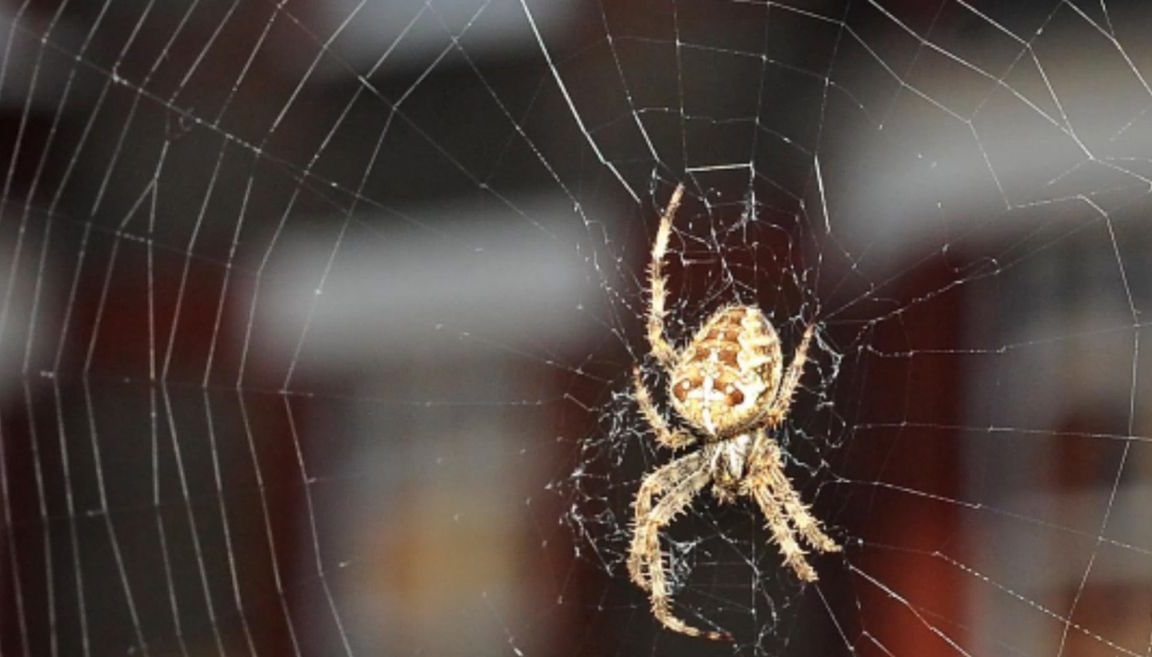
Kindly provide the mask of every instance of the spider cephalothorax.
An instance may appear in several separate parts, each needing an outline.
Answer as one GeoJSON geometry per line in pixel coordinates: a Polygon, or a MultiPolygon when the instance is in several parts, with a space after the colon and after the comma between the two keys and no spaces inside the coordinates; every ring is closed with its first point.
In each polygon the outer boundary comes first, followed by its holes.
{"type": "Polygon", "coordinates": [[[673,220],[683,193],[683,185],[677,187],[664,213],[652,250],[648,339],[654,355],[662,367],[670,372],[669,395],[673,408],[696,432],[672,429],[655,406],[637,368],[635,375],[636,396],[641,411],[661,444],[676,449],[703,442],[700,449],[658,468],[643,480],[634,503],[636,526],[628,562],[631,580],[650,593],[653,613],[666,627],[690,635],[721,639],[728,637],[722,632],[703,632],[673,615],[658,533],[710,483],[717,498],[728,503],[743,495],[755,499],[786,563],[802,581],[813,582],[818,578],[796,537],[819,552],[839,552],[840,546],[824,533],[784,473],[781,449],[767,433],[784,420],[803,371],[814,326],[808,325],[786,372],[778,334],[759,308],[745,305],[727,306],[712,314],[685,348],[679,352],[664,337],[666,285],[662,267],[673,220]]]}

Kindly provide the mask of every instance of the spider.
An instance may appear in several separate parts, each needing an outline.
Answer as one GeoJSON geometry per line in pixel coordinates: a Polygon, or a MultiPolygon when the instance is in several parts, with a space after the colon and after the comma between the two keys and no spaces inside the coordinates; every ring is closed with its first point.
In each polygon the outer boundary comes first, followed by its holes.
{"type": "Polygon", "coordinates": [[[728,633],[703,631],[686,623],[674,614],[658,533],[691,504],[695,496],[711,482],[713,495],[725,504],[745,495],[755,500],[786,564],[802,582],[815,582],[818,578],[796,536],[821,554],[841,551],[841,547],[822,530],[784,471],[781,448],[768,434],[785,419],[803,371],[814,326],[809,324],[785,372],[778,332],[757,306],[727,305],[710,316],[685,348],[679,351],[664,336],[666,284],[663,266],[672,224],[685,188],[677,186],[662,216],[652,249],[649,272],[650,300],[646,334],[654,357],[670,375],[669,400],[676,413],[690,426],[690,430],[673,429],[660,413],[641,377],[639,366],[633,372],[638,407],[661,445],[677,450],[700,442],[700,449],[674,460],[650,473],[641,483],[634,502],[635,528],[627,565],[632,582],[650,593],[652,613],[665,627],[683,634],[730,641],[728,633]]]}

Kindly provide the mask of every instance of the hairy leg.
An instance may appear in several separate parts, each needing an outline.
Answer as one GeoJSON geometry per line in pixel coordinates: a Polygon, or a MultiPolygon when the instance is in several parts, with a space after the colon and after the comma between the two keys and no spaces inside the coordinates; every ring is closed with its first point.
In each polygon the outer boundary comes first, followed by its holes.
{"type": "MultiPolygon", "coordinates": [[[[716,640],[727,640],[729,636],[720,632],[707,632],[689,625],[675,615],[671,608],[671,596],[664,568],[663,554],[660,548],[659,537],[660,530],[669,524],[674,517],[688,507],[694,498],[711,479],[706,457],[698,468],[676,483],[653,509],[643,517],[638,515],[630,558],[630,570],[634,561],[640,573],[633,572],[634,582],[638,576],[644,578],[646,568],[647,586],[641,586],[649,590],[653,614],[666,628],[691,636],[701,636],[716,640]]],[[[699,452],[684,459],[704,454],[699,452]]]]}
{"type": "Polygon", "coordinates": [[[651,399],[650,393],[642,380],[640,370],[636,367],[634,374],[635,395],[638,405],[646,420],[655,433],[658,441],[669,448],[677,449],[692,445],[697,439],[688,432],[671,430],[651,399]]]}
{"type": "Polygon", "coordinates": [[[787,566],[791,568],[802,581],[816,581],[818,576],[805,557],[805,553],[797,542],[795,533],[799,533],[805,542],[819,552],[835,552],[841,550],[840,546],[823,532],[818,521],[801,500],[784,471],[782,455],[779,447],[762,428],[757,432],[750,459],[749,474],[745,483],[745,492],[755,499],[766,519],[768,526],[787,566]]]}
{"type": "Polygon", "coordinates": [[[778,425],[788,414],[795,391],[802,376],[807,357],[807,353],[816,325],[809,325],[806,329],[802,339],[788,368],[781,382],[777,392],[765,416],[764,425],[770,427],[778,425]]]}
{"type": "Polygon", "coordinates": [[[767,525],[783,558],[785,565],[792,569],[800,580],[807,582],[815,582],[818,576],[805,557],[805,553],[798,543],[788,522],[782,501],[773,487],[771,480],[762,473],[751,475],[748,482],[748,492],[756,500],[766,520],[767,525]]]}
{"type": "MultiPolygon", "coordinates": [[[[707,467],[705,452],[695,452],[668,463],[649,474],[642,482],[633,504],[636,529],[652,514],[654,498],[663,496],[696,473],[707,467]]],[[[647,564],[646,560],[647,554],[643,551],[644,544],[638,541],[639,532],[634,537],[627,565],[631,580],[646,591],[650,589],[646,571],[647,564]]]]}
{"type": "Polygon", "coordinates": [[[772,442],[768,451],[767,474],[772,482],[772,487],[783,504],[786,515],[806,543],[818,552],[827,553],[840,551],[841,547],[822,531],[819,521],[812,515],[808,505],[803,502],[788,478],[783,468],[783,462],[779,446],[772,442]]]}
{"type": "Polygon", "coordinates": [[[672,221],[681,201],[684,190],[683,184],[679,184],[674,191],[664,212],[652,247],[649,271],[650,297],[650,305],[647,320],[647,336],[654,356],[666,368],[671,366],[675,357],[675,349],[668,342],[664,334],[664,319],[666,311],[667,281],[663,271],[665,255],[670,234],[672,221]]]}

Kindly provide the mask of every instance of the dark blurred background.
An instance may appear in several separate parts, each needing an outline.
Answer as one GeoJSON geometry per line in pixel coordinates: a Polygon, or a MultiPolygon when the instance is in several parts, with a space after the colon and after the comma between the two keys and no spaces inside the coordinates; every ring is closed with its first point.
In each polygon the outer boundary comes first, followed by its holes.
{"type": "MultiPolygon", "coordinates": [[[[819,395],[836,420],[804,492],[848,548],[843,559],[822,560],[819,587],[782,592],[751,616],[730,599],[704,615],[747,628],[738,655],[1148,654],[1152,542],[1145,508],[1152,474],[1142,313],[1151,292],[1147,209],[1152,144],[1150,11],[1136,3],[799,2],[795,3],[266,0],[7,1],[1,4],[0,137],[5,172],[0,207],[0,492],[4,499],[0,573],[0,653],[7,655],[731,655],[733,648],[670,635],[653,623],[643,595],[600,561],[564,518],[583,512],[565,483],[644,352],[642,273],[656,215],[677,181],[689,183],[684,233],[745,224],[756,239],[733,256],[760,279],[742,292],[778,317],[815,316],[839,365],[819,395]]],[[[697,293],[678,307],[698,318],[728,290],[697,241],[695,255],[674,264],[674,290],[697,293]]],[[[742,571],[712,576],[718,592],[769,590],[742,571]]],[[[623,481],[635,484],[646,468],[629,460],[623,481]]]]}

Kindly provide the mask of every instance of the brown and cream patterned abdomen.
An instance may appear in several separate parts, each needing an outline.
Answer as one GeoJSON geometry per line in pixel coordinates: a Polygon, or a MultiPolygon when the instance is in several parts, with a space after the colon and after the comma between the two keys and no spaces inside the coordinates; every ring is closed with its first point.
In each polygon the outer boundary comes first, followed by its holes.
{"type": "Polygon", "coordinates": [[[765,407],[764,398],[774,396],[782,375],[782,354],[778,335],[759,309],[746,306],[735,306],[721,309],[711,316],[687,347],[681,352],[671,376],[671,401],[677,411],[690,422],[718,438],[727,438],[740,433],[756,422],[765,407]]]}

